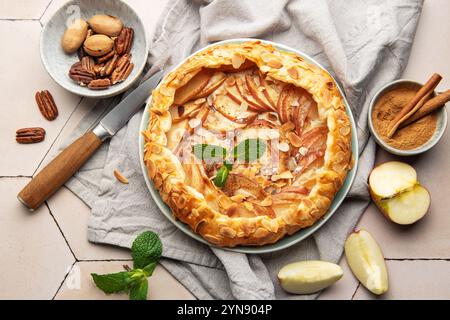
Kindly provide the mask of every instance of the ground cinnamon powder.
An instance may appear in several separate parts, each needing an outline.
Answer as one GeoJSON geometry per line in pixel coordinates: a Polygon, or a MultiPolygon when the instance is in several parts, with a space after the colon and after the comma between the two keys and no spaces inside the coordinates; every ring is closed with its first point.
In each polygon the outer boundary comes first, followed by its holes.
{"type": "Polygon", "coordinates": [[[436,129],[437,123],[437,115],[433,113],[403,128],[398,130],[392,138],[388,138],[387,134],[392,124],[391,122],[400,111],[414,96],[416,92],[420,89],[420,85],[410,84],[399,84],[380,97],[376,103],[372,112],[372,120],[375,130],[382,139],[391,146],[397,149],[406,150],[414,149],[426,143],[433,135],[436,129]]]}

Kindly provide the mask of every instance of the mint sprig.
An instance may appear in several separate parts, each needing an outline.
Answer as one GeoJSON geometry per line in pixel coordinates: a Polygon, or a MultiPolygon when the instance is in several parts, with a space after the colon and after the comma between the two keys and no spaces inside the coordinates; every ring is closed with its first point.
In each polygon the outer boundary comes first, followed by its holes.
{"type": "Polygon", "coordinates": [[[99,275],[95,273],[91,274],[93,280],[97,287],[107,294],[123,292],[128,292],[131,300],[146,300],[148,288],[148,279],[152,274],[162,253],[162,244],[158,235],[151,231],[147,231],[140,234],[134,241],[132,245],[132,253],[134,269],[126,271],[115,273],[99,275]]]}
{"type": "Polygon", "coordinates": [[[229,167],[228,167],[225,165],[223,165],[217,172],[216,176],[213,181],[216,186],[220,188],[221,188],[224,186],[229,174],[229,167]]]}
{"type": "Polygon", "coordinates": [[[232,164],[230,158],[234,161],[238,160],[246,162],[251,162],[256,160],[263,156],[267,148],[266,143],[262,140],[257,138],[255,139],[246,139],[234,147],[230,155],[228,155],[227,149],[220,146],[207,144],[197,144],[193,146],[193,154],[199,159],[204,161],[215,162],[222,161],[223,163],[217,172],[213,182],[217,187],[222,188],[225,184],[230,172],[232,169],[232,164]]]}

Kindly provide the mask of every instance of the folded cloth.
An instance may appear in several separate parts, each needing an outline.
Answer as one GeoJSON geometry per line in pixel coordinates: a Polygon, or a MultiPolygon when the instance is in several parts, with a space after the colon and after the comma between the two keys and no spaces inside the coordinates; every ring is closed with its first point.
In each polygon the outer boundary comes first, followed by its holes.
{"type": "MultiPolygon", "coordinates": [[[[129,247],[137,234],[144,230],[152,230],[160,234],[164,247],[162,265],[199,299],[312,299],[318,295],[300,296],[287,294],[280,287],[275,275],[283,265],[299,260],[316,259],[338,262],[346,236],[354,227],[369,201],[366,185],[368,174],[374,163],[375,145],[367,130],[367,112],[369,100],[380,86],[400,76],[407,62],[422,6],[422,0],[365,1],[355,0],[328,1],[324,0],[258,0],[177,0],[169,2],[157,25],[151,47],[147,73],[162,68],[167,72],[192,52],[214,41],[240,37],[261,38],[285,44],[306,53],[328,68],[338,80],[345,92],[357,122],[360,158],[358,174],[350,193],[340,208],[326,224],[311,237],[285,250],[265,255],[246,255],[209,247],[186,236],[164,217],[153,201],[144,182],[139,162],[138,144],[139,126],[142,112],[135,115],[126,126],[87,163],[66,185],[93,209],[87,232],[89,241],[129,247]],[[115,169],[120,170],[131,182],[127,185],[119,184],[112,174],[115,169]]],[[[116,98],[99,102],[74,133],[71,140],[83,132],[121,98],[116,98]]]]}

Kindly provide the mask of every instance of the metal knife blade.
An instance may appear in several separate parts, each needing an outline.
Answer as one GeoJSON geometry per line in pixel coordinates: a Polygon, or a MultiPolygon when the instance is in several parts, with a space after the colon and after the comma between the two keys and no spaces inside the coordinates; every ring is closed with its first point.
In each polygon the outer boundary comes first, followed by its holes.
{"type": "Polygon", "coordinates": [[[107,114],[93,130],[93,131],[100,139],[104,140],[113,136],[122,128],[137,111],[141,108],[153,89],[157,86],[162,77],[163,72],[159,71],[145,81],[120,102],[116,107],[107,114]]]}

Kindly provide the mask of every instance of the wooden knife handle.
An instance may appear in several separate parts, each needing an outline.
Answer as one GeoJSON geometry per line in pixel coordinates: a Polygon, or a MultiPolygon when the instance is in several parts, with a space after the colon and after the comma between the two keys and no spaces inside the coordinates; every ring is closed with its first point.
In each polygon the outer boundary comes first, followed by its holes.
{"type": "Polygon", "coordinates": [[[81,167],[95,152],[102,145],[102,140],[97,137],[92,131],[90,131],[75,141],[68,147],[64,150],[30,181],[18,195],[18,200],[31,210],[35,210],[67,181],[71,177],[78,171],[81,167]]]}

